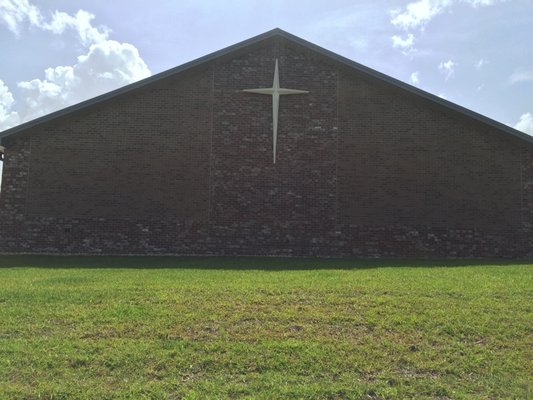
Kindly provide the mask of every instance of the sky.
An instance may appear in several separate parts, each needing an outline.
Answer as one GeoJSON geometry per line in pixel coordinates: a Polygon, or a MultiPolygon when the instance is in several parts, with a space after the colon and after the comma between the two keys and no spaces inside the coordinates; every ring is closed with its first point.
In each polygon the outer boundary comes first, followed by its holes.
{"type": "Polygon", "coordinates": [[[355,61],[529,134],[533,135],[533,0],[331,0],[326,1],[274,0],[226,1],[205,0],[130,0],[126,2],[103,0],[0,0],[0,131],[182,64],[277,27],[355,61]]]}

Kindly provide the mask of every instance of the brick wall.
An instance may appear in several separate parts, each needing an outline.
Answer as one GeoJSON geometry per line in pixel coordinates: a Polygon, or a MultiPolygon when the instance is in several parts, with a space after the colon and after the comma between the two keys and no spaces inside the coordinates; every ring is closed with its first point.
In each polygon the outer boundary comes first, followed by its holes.
{"type": "Polygon", "coordinates": [[[27,206],[28,214],[34,216],[87,217],[137,217],[141,215],[186,219],[207,222],[211,117],[211,71],[202,71],[181,79],[168,78],[138,92],[103,103],[85,112],[46,126],[31,136],[31,151],[27,206]]]}
{"type": "Polygon", "coordinates": [[[31,152],[30,138],[22,138],[15,141],[6,149],[3,169],[2,186],[0,193],[0,215],[3,221],[2,225],[15,220],[23,219],[26,213],[26,198],[28,182],[29,164],[29,159],[31,152]]]}
{"type": "Polygon", "coordinates": [[[214,68],[215,98],[212,159],[212,212],[210,222],[211,236],[245,253],[306,253],[308,248],[317,247],[317,241],[323,241],[326,233],[334,230],[336,219],[336,166],[337,162],[336,97],[336,73],[329,65],[311,61],[281,41],[272,46],[259,48],[220,62],[214,68]],[[309,91],[308,94],[280,96],[277,161],[273,164],[272,135],[272,96],[242,92],[246,88],[272,87],[275,59],[279,60],[280,79],[282,87],[309,91]]]}
{"type": "Polygon", "coordinates": [[[533,149],[527,143],[352,70],[284,38],[271,38],[198,67],[37,127],[7,140],[3,187],[0,196],[0,252],[142,254],[218,254],[439,257],[533,257],[533,149]],[[280,98],[277,162],[272,163],[272,97],[242,92],[244,88],[271,87],[275,60],[279,60],[281,87],[306,90],[310,93],[280,98]]]}
{"type": "Polygon", "coordinates": [[[339,174],[339,199],[343,220],[353,224],[372,225],[394,224],[427,225],[441,228],[479,228],[486,229],[519,228],[521,221],[521,210],[516,205],[521,202],[520,151],[519,144],[497,131],[427,104],[424,100],[371,80],[354,74],[342,73],[339,80],[339,117],[342,135],[339,174]]]}
{"type": "Polygon", "coordinates": [[[528,233],[529,241],[529,248],[533,250],[533,149],[524,147],[521,153],[521,159],[522,173],[521,177],[522,185],[522,229],[528,233]]]}

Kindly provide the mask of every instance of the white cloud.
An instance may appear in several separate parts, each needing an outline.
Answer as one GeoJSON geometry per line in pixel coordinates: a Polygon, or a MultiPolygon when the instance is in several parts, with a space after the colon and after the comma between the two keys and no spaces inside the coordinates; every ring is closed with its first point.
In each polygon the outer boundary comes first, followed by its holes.
{"type": "Polygon", "coordinates": [[[422,28],[435,17],[445,11],[445,9],[459,3],[465,3],[476,8],[482,6],[489,6],[507,1],[508,0],[419,0],[407,4],[404,9],[396,9],[391,12],[391,18],[390,22],[395,26],[404,30],[418,28],[422,28]]]}
{"type": "Polygon", "coordinates": [[[414,85],[418,85],[419,83],[419,71],[414,71],[410,76],[410,83],[414,85]]]}
{"type": "Polygon", "coordinates": [[[105,26],[95,27],[92,23],[95,15],[81,9],[73,16],[57,10],[47,22],[43,17],[39,9],[25,0],[0,0],[0,19],[16,36],[20,33],[22,24],[26,21],[35,28],[58,35],[74,32],[85,50],[85,54],[78,56],[77,61],[71,65],[49,67],[44,72],[44,79],[37,78],[17,83],[22,95],[17,103],[18,110],[10,111],[14,103],[13,96],[2,83],[0,87],[0,131],[20,123],[101,94],[149,76],[150,72],[135,46],[128,43],[121,43],[108,39],[111,30],[105,26]]]}
{"type": "Polygon", "coordinates": [[[467,3],[474,7],[485,6],[489,6],[494,5],[498,3],[503,3],[509,1],[507,0],[463,0],[463,2],[467,3]]]}
{"type": "Polygon", "coordinates": [[[125,85],[150,76],[150,72],[134,46],[126,43],[121,43],[111,40],[107,40],[100,43],[91,45],[88,53],[78,57],[77,63],[71,66],[59,66],[45,70],[45,79],[35,79],[18,83],[22,91],[23,105],[19,113],[24,120],[29,120],[112,90],[125,85]]]}
{"type": "Polygon", "coordinates": [[[515,71],[508,79],[510,84],[513,84],[523,82],[533,81],[533,70],[528,71],[520,70],[519,71],[515,71]]]}
{"type": "Polygon", "coordinates": [[[478,60],[475,65],[476,69],[479,70],[483,67],[488,64],[488,61],[482,58],[478,60]]]}
{"type": "Polygon", "coordinates": [[[394,49],[395,48],[399,48],[404,50],[408,50],[412,49],[415,40],[413,34],[409,33],[405,39],[398,35],[395,35],[391,37],[394,49]]]}
{"type": "Polygon", "coordinates": [[[0,22],[7,26],[7,28],[18,36],[20,33],[22,25],[27,22],[32,27],[51,32],[55,34],[62,34],[68,29],[74,30],[78,35],[80,41],[85,46],[107,40],[110,30],[105,26],[96,27],[92,26],[92,21],[96,16],[84,10],[80,10],[73,16],[61,11],[55,11],[51,18],[51,22],[46,22],[41,12],[37,6],[33,5],[27,0],[0,0],[0,22]]]}
{"type": "Polygon", "coordinates": [[[439,71],[445,76],[445,80],[447,81],[452,78],[455,74],[455,68],[457,65],[458,64],[451,60],[451,59],[445,62],[441,62],[438,66],[439,71]]]}
{"type": "Polygon", "coordinates": [[[392,12],[392,16],[391,23],[396,26],[403,29],[409,29],[422,27],[428,23],[433,18],[444,10],[444,8],[452,4],[452,0],[420,0],[408,4],[403,11],[401,10],[396,10],[392,12]]]}
{"type": "Polygon", "coordinates": [[[520,118],[519,122],[514,125],[514,128],[523,132],[533,135],[533,114],[532,114],[528,112],[521,115],[520,118]]]}
{"type": "Polygon", "coordinates": [[[15,101],[12,94],[9,89],[1,79],[0,81],[0,131],[16,125],[20,123],[20,119],[17,112],[11,110],[13,105],[15,101]]]}
{"type": "Polygon", "coordinates": [[[127,43],[122,43],[112,40],[105,40],[107,41],[90,46],[89,53],[78,57],[78,62],[75,68],[78,76],[82,78],[94,77],[93,81],[107,82],[111,80],[115,84],[124,85],[145,78],[151,74],[135,46],[127,43]]]}
{"type": "Polygon", "coordinates": [[[28,0],[0,0],[0,23],[6,25],[8,29],[18,36],[20,33],[20,28],[21,24],[27,21],[34,26],[39,26],[42,22],[42,16],[38,8],[34,5],[30,4],[28,0]]]}
{"type": "Polygon", "coordinates": [[[57,11],[53,14],[51,22],[47,23],[41,24],[42,29],[50,31],[56,34],[63,34],[68,29],[74,30],[77,34],[82,44],[86,46],[95,43],[99,43],[104,41],[108,38],[110,31],[106,26],[94,27],[92,25],[92,20],[96,17],[92,14],[83,10],[78,10],[76,14],[72,16],[64,12],[57,11]]]}

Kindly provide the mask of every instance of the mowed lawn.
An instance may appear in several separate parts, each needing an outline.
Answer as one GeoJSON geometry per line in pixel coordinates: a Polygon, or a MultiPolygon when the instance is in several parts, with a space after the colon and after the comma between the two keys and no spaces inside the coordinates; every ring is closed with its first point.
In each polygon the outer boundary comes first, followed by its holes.
{"type": "Polygon", "coordinates": [[[0,260],[0,399],[243,399],[524,399],[533,396],[532,376],[533,342],[533,263],[432,262],[246,258],[38,257],[2,256],[0,260]]]}

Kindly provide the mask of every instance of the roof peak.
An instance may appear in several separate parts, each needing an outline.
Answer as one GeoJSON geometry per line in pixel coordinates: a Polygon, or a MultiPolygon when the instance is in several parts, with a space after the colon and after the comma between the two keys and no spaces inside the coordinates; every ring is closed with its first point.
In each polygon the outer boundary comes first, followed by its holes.
{"type": "Polygon", "coordinates": [[[24,123],[0,132],[0,144],[2,143],[2,139],[85,108],[120,95],[145,86],[157,81],[208,62],[232,52],[237,51],[262,41],[276,36],[280,36],[318,53],[348,67],[359,71],[392,85],[424,98],[442,106],[498,129],[533,144],[533,137],[504,124],[415,87],[372,69],[326,49],[277,27],[207,55],[133,83],[84,101],[24,123]]]}

